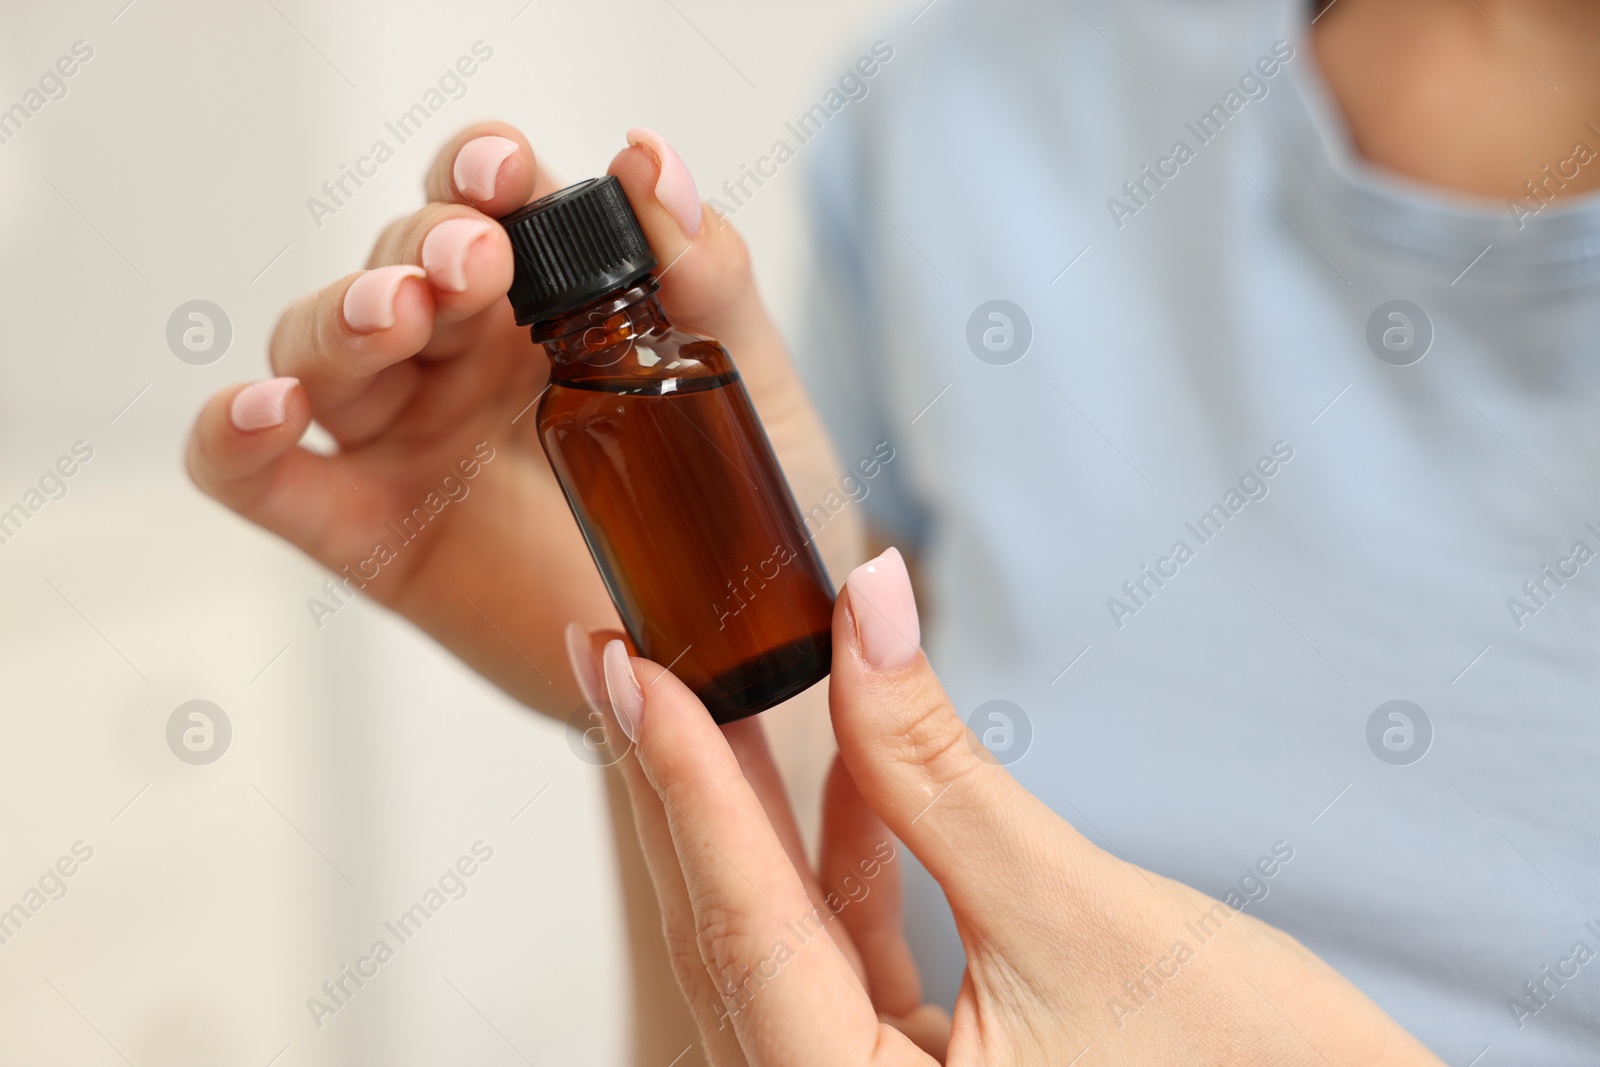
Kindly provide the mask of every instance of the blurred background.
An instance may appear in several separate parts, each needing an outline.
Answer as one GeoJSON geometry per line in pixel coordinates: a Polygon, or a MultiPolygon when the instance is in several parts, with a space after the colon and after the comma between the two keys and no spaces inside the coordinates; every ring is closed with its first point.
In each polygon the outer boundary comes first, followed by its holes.
{"type": "MultiPolygon", "coordinates": [[[[253,0],[77,0],[59,4],[6,4],[1,17],[0,180],[0,508],[25,507],[0,533],[0,910],[22,903],[29,917],[0,923],[0,1063],[234,1065],[622,1063],[628,1039],[627,965],[601,771],[576,758],[565,729],[512,704],[400,620],[360,600],[317,622],[306,606],[328,576],[294,551],[203,498],[183,474],[181,452],[194,411],[222,385],[265,376],[267,334],[289,301],[359,267],[382,224],[420,205],[422,176],[437,147],[467,122],[496,117],[521,126],[545,164],[567,181],[602,172],[633,124],[651,126],[676,144],[707,197],[759,156],[880,35],[914,37],[924,0],[742,4],[724,0],[480,0],[447,4],[253,0]],[[387,128],[475,50],[480,64],[403,145],[387,128]],[[307,206],[382,138],[395,152],[330,215],[307,206]],[[433,889],[448,903],[402,943],[385,928],[433,889]],[[394,958],[363,963],[381,937],[394,958]],[[357,986],[342,968],[377,972],[357,986]],[[338,1010],[314,1018],[312,996],[338,1010]]],[[[801,225],[802,155],[736,212],[777,319],[793,334],[807,257],[801,225]]]]}

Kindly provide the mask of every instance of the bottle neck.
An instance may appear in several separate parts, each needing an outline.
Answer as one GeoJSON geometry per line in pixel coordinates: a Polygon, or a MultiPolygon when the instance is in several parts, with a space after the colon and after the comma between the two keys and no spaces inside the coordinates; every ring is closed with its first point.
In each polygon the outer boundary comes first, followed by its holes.
{"type": "Polygon", "coordinates": [[[532,340],[543,346],[550,359],[559,366],[592,360],[629,345],[637,339],[670,329],[671,325],[656,295],[659,285],[652,275],[614,290],[563,316],[534,324],[529,332],[532,340]]]}

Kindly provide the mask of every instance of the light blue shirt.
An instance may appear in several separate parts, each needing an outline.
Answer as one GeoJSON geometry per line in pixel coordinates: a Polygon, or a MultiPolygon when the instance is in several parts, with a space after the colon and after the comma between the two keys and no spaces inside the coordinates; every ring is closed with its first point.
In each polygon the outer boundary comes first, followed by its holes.
{"type": "MultiPolygon", "coordinates": [[[[1558,187],[1581,153],[1555,157],[1522,207],[1456,197],[1381,173],[1355,156],[1306,43],[1308,11],[1281,0],[1077,0],[1067,4],[943,1],[884,35],[896,54],[870,87],[811,147],[821,257],[818,299],[800,361],[847,464],[887,439],[897,451],[865,498],[872,519],[921,553],[928,579],[924,646],[950,693],[1024,784],[1099,845],[1246,909],[1301,939],[1451,1064],[1594,1065],[1600,1052],[1600,809],[1600,330],[1600,201],[1558,187]]],[[[919,872],[908,887],[908,923],[933,996],[953,1001],[963,960],[938,889],[919,872]]],[[[1600,148],[1600,130],[1578,128],[1572,141],[1600,148]]]]}

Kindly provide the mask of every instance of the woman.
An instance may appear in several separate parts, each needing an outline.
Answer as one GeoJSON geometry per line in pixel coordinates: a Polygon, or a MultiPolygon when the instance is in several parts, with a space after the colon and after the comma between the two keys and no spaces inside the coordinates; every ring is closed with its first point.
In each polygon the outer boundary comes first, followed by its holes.
{"type": "MultiPolygon", "coordinates": [[[[1342,0],[1317,14],[1296,4],[963,5],[945,0],[901,30],[890,63],[816,141],[826,328],[805,353],[837,450],[798,387],[731,226],[702,208],[683,162],[646,130],[612,163],[663,264],[662,300],[681,324],[719,336],[735,354],[802,506],[825,497],[852,463],[886,439],[897,457],[824,535],[847,556],[860,510],[919,558],[934,606],[924,659],[896,554],[853,573],[837,610],[832,709],[844,767],[831,776],[822,871],[808,873],[756,726],[712,733],[671,677],[608,651],[604,674],[641,743],[624,765],[680,974],[715,1064],[913,1058],[912,1043],[960,1062],[1436,1062],[1585,1063],[1600,1037],[1594,905],[1594,605],[1582,582],[1600,446],[1590,421],[1600,260],[1599,169],[1578,146],[1600,147],[1600,18],[1592,4],[1342,0]],[[1011,768],[1032,799],[966,744],[938,682],[964,711],[1005,699],[1033,742],[1011,768]],[[952,1032],[923,996],[903,938],[879,820],[924,863],[954,912],[950,925],[926,875],[908,875],[911,941],[935,1002],[956,1005],[952,1032]],[[881,616],[904,646],[875,658],[870,621],[881,616]],[[1331,967],[1248,913],[1305,940],[1331,967]]],[[[521,412],[543,387],[542,366],[503,305],[511,252],[489,220],[555,187],[517,131],[493,124],[463,132],[432,168],[428,207],[380,237],[371,266],[289,310],[273,339],[274,381],[220,393],[199,417],[189,461],[202,488],[337,569],[366,554],[382,523],[484,439],[518,459],[484,468],[474,499],[367,587],[514,695],[558,715],[599,688],[593,649],[615,621],[521,412]],[[293,447],[309,417],[339,438],[358,496],[327,462],[293,447]],[[564,623],[597,633],[565,666],[564,623]]]]}

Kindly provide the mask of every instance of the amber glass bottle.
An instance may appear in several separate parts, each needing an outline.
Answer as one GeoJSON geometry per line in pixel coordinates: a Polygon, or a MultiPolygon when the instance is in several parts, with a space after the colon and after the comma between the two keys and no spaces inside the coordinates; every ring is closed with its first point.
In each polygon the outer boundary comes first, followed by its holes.
{"type": "Polygon", "coordinates": [[[674,328],[658,302],[653,257],[617,179],[607,176],[563,189],[502,219],[517,256],[510,302],[551,361],[550,385],[539,404],[536,424],[547,456],[637,653],[667,666],[698,695],[718,722],[728,722],[769,708],[819,682],[830,668],[833,589],[732,360],[719,341],[674,328]]]}

